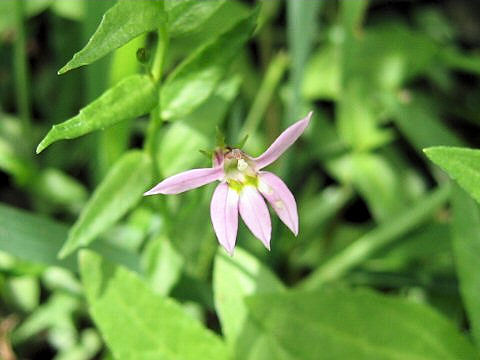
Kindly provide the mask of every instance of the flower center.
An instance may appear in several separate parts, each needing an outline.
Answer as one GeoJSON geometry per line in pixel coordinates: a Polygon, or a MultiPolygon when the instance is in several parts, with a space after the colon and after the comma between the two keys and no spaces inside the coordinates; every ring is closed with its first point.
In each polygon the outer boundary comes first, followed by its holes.
{"type": "Polygon", "coordinates": [[[254,168],[254,164],[252,159],[242,151],[239,149],[232,149],[225,154],[224,159],[224,167],[225,177],[228,184],[233,188],[237,189],[241,189],[245,185],[257,185],[257,174],[254,168]]]}

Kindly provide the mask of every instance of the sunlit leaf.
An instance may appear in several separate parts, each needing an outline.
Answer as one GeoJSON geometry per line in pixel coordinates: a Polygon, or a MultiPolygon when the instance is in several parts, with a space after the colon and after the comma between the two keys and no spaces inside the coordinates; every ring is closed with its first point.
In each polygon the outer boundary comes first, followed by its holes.
{"type": "Polygon", "coordinates": [[[117,221],[141,199],[146,189],[151,185],[152,179],[152,170],[150,157],[145,153],[138,151],[132,151],[124,154],[116,163],[108,173],[106,177],[95,191],[82,212],[79,218],[70,231],[68,238],[60,253],[60,257],[65,257],[80,247],[85,246],[92,242],[96,237],[106,230],[117,221]]]}
{"type": "Polygon", "coordinates": [[[85,47],[73,56],[73,58],[57,73],[61,74],[78,67],[89,64],[97,60],[143,33],[157,29],[161,23],[165,21],[165,14],[158,1],[146,0],[138,0],[134,1],[122,0],[115,5],[105,13],[98,28],[85,47]]]}
{"type": "Polygon", "coordinates": [[[229,66],[251,35],[256,25],[256,16],[252,15],[241,20],[230,29],[193,53],[169,75],[161,89],[161,100],[162,118],[167,119],[177,118],[188,113],[205,101],[212,93],[225,74],[229,66]]]}
{"type": "Polygon", "coordinates": [[[62,123],[53,126],[38,146],[36,152],[39,153],[51,144],[59,140],[66,139],[72,139],[89,133],[96,130],[103,129],[124,120],[133,118],[145,114],[156,106],[157,101],[156,88],[153,82],[148,76],[142,75],[133,75],[126,78],[105,92],[97,99],[79,111],[78,115],[62,123]]]}
{"type": "MultiPolygon", "coordinates": [[[[217,253],[214,270],[214,284],[215,306],[218,313],[226,340],[231,346],[236,346],[239,341],[248,337],[249,351],[267,357],[274,349],[269,347],[270,343],[262,334],[258,327],[252,323],[247,323],[247,309],[244,302],[245,297],[253,294],[283,291],[284,287],[280,280],[255,258],[239,248],[236,248],[233,258],[228,256],[222,252],[217,253]]],[[[240,350],[237,356],[243,359],[249,359],[241,349],[236,350],[240,350]]]]}
{"type": "Polygon", "coordinates": [[[168,26],[169,34],[172,38],[192,31],[202,24],[225,3],[225,0],[212,0],[208,1],[188,0],[181,1],[165,1],[165,9],[168,14],[168,26]]]}
{"type": "Polygon", "coordinates": [[[439,146],[437,147],[431,147],[423,150],[430,160],[447,172],[450,177],[458,182],[458,184],[468,192],[474,198],[480,203],[480,150],[456,147],[439,146]]]}
{"type": "Polygon", "coordinates": [[[480,258],[480,211],[477,203],[468,196],[464,191],[455,186],[453,194],[453,222],[452,231],[453,249],[457,272],[460,282],[460,289],[471,326],[473,337],[477,345],[480,346],[480,274],[478,271],[478,266],[480,258]]]}
{"type": "Polygon", "coordinates": [[[404,300],[385,296],[364,290],[356,291],[327,289],[322,291],[306,292],[296,292],[254,295],[246,301],[252,318],[260,324],[265,336],[269,337],[274,345],[283,349],[286,356],[280,357],[268,357],[272,359],[399,359],[433,360],[440,359],[478,359],[473,347],[449,321],[427,306],[408,302],[404,300]]]}
{"type": "Polygon", "coordinates": [[[80,255],[80,265],[82,281],[85,288],[90,313],[115,357],[119,359],[170,359],[195,360],[199,359],[224,360],[229,359],[228,351],[218,336],[206,329],[198,322],[186,313],[179,304],[172,299],[165,298],[155,294],[145,283],[132,273],[121,267],[116,267],[91,251],[83,251],[80,255]]]}

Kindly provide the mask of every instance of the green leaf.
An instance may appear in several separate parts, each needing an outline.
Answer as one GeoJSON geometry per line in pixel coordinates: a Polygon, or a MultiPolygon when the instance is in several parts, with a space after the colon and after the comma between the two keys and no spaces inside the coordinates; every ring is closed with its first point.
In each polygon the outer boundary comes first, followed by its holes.
{"type": "Polygon", "coordinates": [[[99,235],[106,230],[116,222],[141,199],[146,189],[151,185],[152,177],[152,164],[149,156],[143,152],[137,151],[130,151],[122,156],[115,164],[109,172],[106,177],[97,188],[69,233],[68,239],[59,254],[62,258],[70,254],[80,247],[86,246],[90,243],[99,235]]]}
{"type": "Polygon", "coordinates": [[[323,46],[313,55],[306,68],[303,81],[302,92],[305,97],[311,100],[320,99],[333,100],[337,98],[340,92],[340,51],[339,47],[329,43],[327,46],[323,46]]]}
{"type": "Polygon", "coordinates": [[[251,15],[242,19],[229,30],[222,34],[214,40],[203,46],[193,53],[168,76],[161,90],[161,100],[162,118],[167,119],[177,118],[189,113],[209,98],[226,72],[229,66],[247,41],[251,35],[255,27],[257,18],[256,14],[251,15]]]}
{"type": "MultiPolygon", "coordinates": [[[[238,93],[240,85],[240,80],[237,75],[221,82],[207,100],[188,115],[171,124],[166,130],[160,144],[157,159],[157,164],[161,171],[162,175],[167,176],[189,169],[200,166],[205,166],[205,162],[203,158],[198,155],[197,150],[203,149],[213,148],[213,144],[211,140],[215,135],[215,129],[225,117],[230,106],[233,100],[238,93]]],[[[212,158],[211,154],[207,157],[210,164],[212,158]]]]}
{"type": "Polygon", "coordinates": [[[155,293],[162,295],[167,295],[180,278],[184,261],[180,254],[174,249],[168,238],[161,236],[150,240],[143,253],[143,263],[146,275],[151,287],[155,293]]]}
{"type": "Polygon", "coordinates": [[[448,173],[451,178],[457,181],[460,186],[464,189],[475,199],[480,203],[480,150],[457,147],[437,146],[424,149],[424,152],[429,159],[448,173]]]}
{"type": "Polygon", "coordinates": [[[57,73],[61,74],[78,67],[89,64],[99,59],[114,50],[120,47],[136,37],[146,32],[155,30],[159,27],[160,23],[165,22],[166,17],[164,12],[158,1],[144,0],[140,0],[132,1],[124,0],[119,2],[106,12],[98,28],[85,47],[73,56],[73,58],[57,73]]]}
{"type": "Polygon", "coordinates": [[[376,109],[374,99],[369,97],[369,93],[367,91],[368,85],[356,79],[351,79],[342,91],[338,102],[337,121],[338,132],[341,138],[350,146],[355,150],[360,151],[370,150],[383,145],[391,141],[393,137],[393,133],[390,129],[386,129],[380,124],[378,111],[376,109]]]}
{"type": "Polygon", "coordinates": [[[62,123],[53,126],[38,146],[36,152],[39,153],[51,144],[59,140],[66,139],[72,139],[86,134],[96,130],[103,129],[124,120],[134,118],[144,114],[148,112],[156,106],[157,100],[157,93],[155,85],[149,77],[144,75],[133,75],[123,80],[105,92],[97,99],[79,111],[78,115],[62,123]]]}
{"type": "MultiPolygon", "coordinates": [[[[257,327],[252,323],[247,323],[247,309],[244,302],[244,298],[249,295],[267,292],[277,292],[285,290],[283,284],[277,279],[273,273],[263,265],[255,258],[241,249],[237,247],[233,257],[227,256],[223,251],[219,251],[216,256],[213,275],[214,286],[215,306],[219,316],[224,336],[229,344],[234,346],[242,334],[249,334],[250,340],[256,344],[248,343],[253,347],[255,352],[265,350],[265,346],[268,345],[257,327]]],[[[242,354],[238,354],[239,358],[246,359],[242,354]]]]}
{"type": "Polygon", "coordinates": [[[176,37],[192,31],[199,27],[201,25],[217,11],[225,2],[225,0],[212,0],[208,1],[188,0],[181,1],[165,1],[165,9],[168,14],[168,25],[169,35],[172,37],[176,37]]]}
{"type": "MultiPolygon", "coordinates": [[[[251,316],[276,345],[284,350],[285,355],[281,359],[315,360],[320,359],[369,359],[425,360],[448,359],[468,360],[477,358],[474,348],[449,321],[427,306],[377,294],[366,290],[329,289],[324,291],[279,293],[254,296],[246,300],[251,316]]],[[[279,357],[268,357],[273,360],[279,357]]]]}
{"type": "Polygon", "coordinates": [[[90,312],[115,358],[126,360],[131,359],[180,359],[184,360],[195,359],[224,360],[230,358],[225,346],[217,336],[205,328],[185,312],[179,304],[173,300],[156,295],[147,285],[133,274],[121,267],[116,267],[104,260],[99,256],[89,251],[82,251],[79,256],[82,281],[84,285],[90,312]]]}
{"type": "MultiPolygon", "coordinates": [[[[76,264],[75,260],[72,256],[62,260],[57,259],[57,255],[68,234],[68,226],[47,218],[22,210],[11,207],[0,203],[0,250],[15,256],[20,259],[35,263],[58,266],[72,270],[76,270],[76,264]]],[[[100,242],[98,242],[91,247],[111,259],[123,264],[136,271],[140,269],[138,256],[100,242]]]]}
{"type": "Polygon", "coordinates": [[[460,290],[466,309],[472,330],[473,336],[478,348],[480,345],[480,274],[478,270],[480,251],[480,211],[477,204],[460,188],[455,187],[453,194],[453,221],[452,225],[453,249],[457,272],[460,282],[460,290]]]}

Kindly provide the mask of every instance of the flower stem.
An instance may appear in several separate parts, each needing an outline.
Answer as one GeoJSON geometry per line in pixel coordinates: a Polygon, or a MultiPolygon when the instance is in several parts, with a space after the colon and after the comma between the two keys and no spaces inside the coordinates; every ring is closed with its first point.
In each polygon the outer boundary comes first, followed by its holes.
{"type": "Polygon", "coordinates": [[[448,183],[434,191],[405,212],[362,236],[359,239],[316,269],[308,278],[299,284],[299,287],[303,289],[313,289],[318,288],[326,283],[338,279],[352,269],[360,264],[381,249],[397,240],[423,223],[426,219],[430,218],[435,211],[447,201],[450,193],[450,187],[448,183]]]}
{"type": "Polygon", "coordinates": [[[16,96],[18,103],[18,111],[21,119],[22,129],[28,147],[30,146],[31,136],[31,126],[30,122],[31,116],[30,109],[29,86],[28,69],[26,49],[26,38],[23,15],[24,11],[24,0],[15,0],[15,13],[14,15],[16,23],[16,38],[14,50],[14,58],[15,80],[16,96]]]}

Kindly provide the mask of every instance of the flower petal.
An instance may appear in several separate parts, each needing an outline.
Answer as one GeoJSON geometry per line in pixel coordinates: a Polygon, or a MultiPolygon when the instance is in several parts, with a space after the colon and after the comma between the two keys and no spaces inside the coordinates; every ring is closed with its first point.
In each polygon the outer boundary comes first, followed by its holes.
{"type": "Polygon", "coordinates": [[[222,183],[217,186],[212,197],[210,209],[211,219],[218,241],[231,256],[235,247],[238,225],[238,208],[239,196],[237,191],[229,188],[228,184],[222,183]]]}
{"type": "Polygon", "coordinates": [[[189,170],[172,176],[167,178],[148,191],[144,193],[144,195],[165,194],[176,194],[190,190],[220,179],[223,175],[223,168],[219,167],[214,168],[206,168],[189,170]]]}
{"type": "Polygon", "coordinates": [[[259,170],[274,162],[283,152],[293,144],[304,131],[308,125],[312,116],[313,112],[311,112],[303,119],[298,121],[286,129],[271,145],[263,154],[256,158],[254,158],[256,165],[257,170],[259,170]]]}
{"type": "Polygon", "coordinates": [[[264,200],[258,191],[252,186],[246,185],[242,190],[240,194],[239,208],[240,214],[245,223],[252,233],[264,244],[266,248],[270,250],[271,226],[270,214],[264,200]]]}
{"type": "Polygon", "coordinates": [[[296,237],[298,233],[298,215],[296,202],[294,197],[283,181],[273,173],[262,171],[259,175],[259,184],[258,189],[267,200],[280,218],[288,228],[292,231],[296,237]]]}

